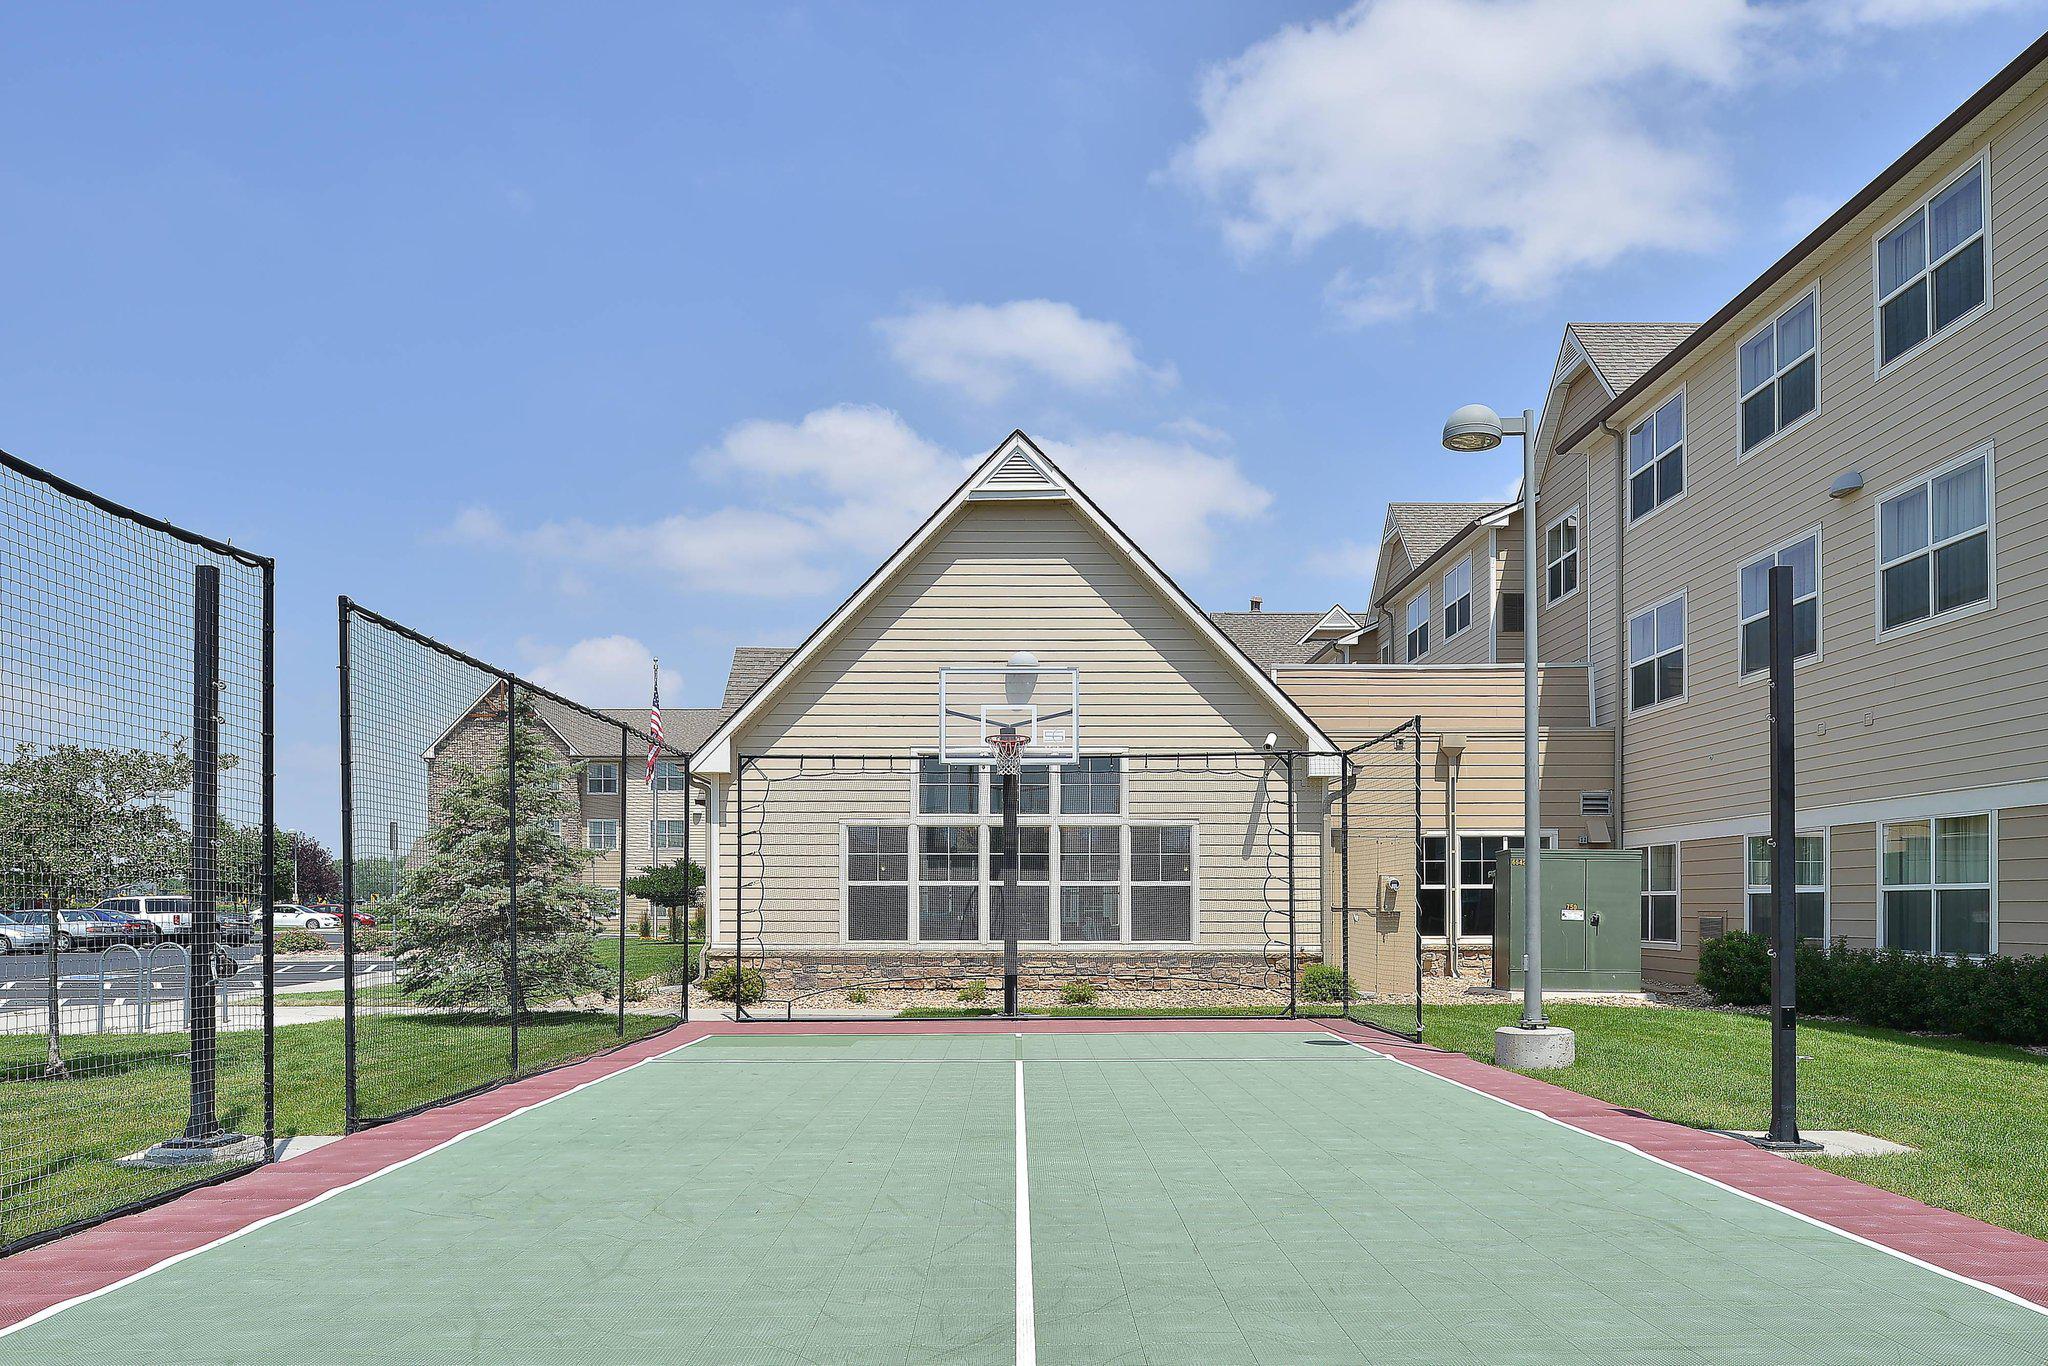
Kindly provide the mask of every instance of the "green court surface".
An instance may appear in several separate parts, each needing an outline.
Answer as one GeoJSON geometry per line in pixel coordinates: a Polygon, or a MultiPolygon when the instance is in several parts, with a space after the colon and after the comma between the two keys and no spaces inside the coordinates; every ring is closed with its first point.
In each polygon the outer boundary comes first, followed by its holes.
{"type": "Polygon", "coordinates": [[[2048,1316],[1320,1032],[717,1036],[575,1091],[0,1339],[4,1361],[441,1361],[968,1362],[1545,1362],[2048,1361],[2048,1316]]]}

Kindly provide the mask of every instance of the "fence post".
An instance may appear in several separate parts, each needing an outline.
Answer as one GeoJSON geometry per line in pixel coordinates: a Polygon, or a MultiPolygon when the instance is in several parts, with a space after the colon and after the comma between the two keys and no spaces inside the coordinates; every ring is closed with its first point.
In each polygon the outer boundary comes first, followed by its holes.
{"type": "Polygon", "coordinates": [[[508,883],[506,979],[509,1019],[509,1075],[516,1080],[520,1070],[519,1019],[522,1005],[518,972],[517,882],[518,876],[517,835],[518,817],[516,682],[510,675],[503,675],[506,703],[507,772],[506,777],[507,817],[505,868],[508,883]]]}
{"type": "MultiPolygon", "coordinates": [[[[264,1161],[275,1160],[276,1151],[274,954],[275,838],[274,782],[275,778],[274,742],[275,730],[274,699],[275,562],[266,562],[262,571],[261,638],[261,727],[263,754],[261,781],[262,862],[259,876],[258,903],[262,982],[262,1068],[264,1161]]],[[[293,847],[295,890],[297,883],[297,843],[293,847]]]]}
{"type": "Polygon", "coordinates": [[[1414,932],[1410,937],[1414,947],[1414,987],[1416,1039],[1420,1040],[1423,1033],[1423,960],[1419,928],[1420,882],[1425,853],[1422,807],[1423,775],[1422,744],[1422,719],[1419,715],[1412,718],[1413,782],[1411,797],[1415,859],[1411,901],[1414,932]]]}
{"type": "MultiPolygon", "coordinates": [[[[689,1021],[689,993],[693,977],[691,951],[692,908],[689,903],[688,890],[692,852],[693,779],[689,758],[686,753],[682,760],[683,782],[683,854],[685,866],[685,901],[683,907],[683,961],[680,1017],[683,1022],[689,1021]]],[[[706,872],[706,902],[708,907],[708,874],[709,852],[707,848],[706,872]]]]}
{"type": "Polygon", "coordinates": [[[354,834],[350,632],[351,601],[345,594],[338,598],[340,721],[342,934],[344,1018],[343,1049],[344,1133],[354,1133],[359,1127],[357,1084],[357,1020],[354,916],[356,907],[354,834]]]}
{"type": "Polygon", "coordinates": [[[1291,749],[1285,756],[1286,808],[1287,825],[1286,842],[1288,933],[1288,999],[1287,1016],[1291,1018],[1297,1014],[1297,980],[1299,972],[1299,956],[1297,950],[1296,861],[1295,754],[1291,749]]]}
{"type": "Polygon", "coordinates": [[[210,1139],[216,1132],[217,1028],[212,988],[217,925],[215,848],[219,816],[219,741],[220,583],[218,566],[202,563],[194,567],[192,691],[191,698],[192,760],[190,871],[193,941],[187,968],[187,1027],[189,1035],[189,1107],[183,1137],[190,1140],[210,1139]]]}
{"type": "MultiPolygon", "coordinates": [[[[619,806],[619,875],[617,944],[618,954],[618,987],[616,1033],[622,1038],[625,1031],[625,1009],[627,985],[626,948],[627,893],[626,886],[628,865],[627,848],[630,832],[628,812],[628,791],[629,737],[625,727],[620,728],[619,806]]],[[[650,865],[658,865],[658,824],[650,817],[650,865]]],[[[650,798],[658,803],[653,793],[653,778],[650,772],[649,780],[650,798]]]]}
{"type": "Polygon", "coordinates": [[[1339,797],[1339,855],[1340,885],[1338,904],[1342,982],[1342,1015],[1348,1020],[1350,1016],[1352,988],[1349,957],[1352,908],[1350,856],[1350,811],[1353,767],[1350,751],[1340,752],[1339,797]]]}

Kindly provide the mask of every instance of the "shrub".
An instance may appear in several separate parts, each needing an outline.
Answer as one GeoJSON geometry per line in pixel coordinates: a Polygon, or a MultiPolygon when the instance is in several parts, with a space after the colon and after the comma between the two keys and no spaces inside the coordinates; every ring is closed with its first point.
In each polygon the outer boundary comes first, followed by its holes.
{"type": "Polygon", "coordinates": [[[1759,1006],[1769,1003],[1770,956],[1763,937],[1746,931],[1730,931],[1707,942],[1700,950],[1697,980],[1720,1004],[1740,1006],[1759,1006]]]}
{"type": "Polygon", "coordinates": [[[1311,963],[1303,970],[1300,986],[1302,998],[1312,1002],[1332,1002],[1344,999],[1351,986],[1341,968],[1327,963],[1311,963]]]}
{"type": "Polygon", "coordinates": [[[957,999],[963,1003],[974,1004],[982,1002],[988,994],[987,984],[982,982],[974,982],[960,989],[957,994],[957,999]]]}
{"type": "Polygon", "coordinates": [[[754,969],[740,970],[730,964],[710,974],[703,983],[703,993],[713,1001],[733,1002],[737,995],[740,1004],[754,1004],[765,997],[765,983],[761,973],[754,969]]]}
{"type": "Polygon", "coordinates": [[[653,938],[653,927],[650,913],[643,911],[639,917],[637,925],[637,937],[642,940],[648,940],[653,938]]]}
{"type": "Polygon", "coordinates": [[[1067,983],[1060,989],[1059,998],[1064,1005],[1088,1005],[1095,1001],[1097,994],[1095,986],[1086,980],[1075,980],[1067,983]]]}
{"type": "MultiPolygon", "coordinates": [[[[2048,957],[1949,959],[1907,953],[1896,949],[1860,949],[1839,941],[1829,945],[1802,944],[1796,957],[1800,1014],[1846,1018],[1871,1027],[1961,1035],[1974,1040],[2036,1046],[2048,1043],[2048,957]]],[[[1698,980],[1721,1004],[1758,1005],[1768,1003],[1770,957],[1758,935],[1736,932],[1711,941],[1702,948],[1698,980]]]]}
{"type": "MultiPolygon", "coordinates": [[[[276,953],[312,952],[328,948],[326,940],[316,932],[297,928],[282,928],[274,931],[273,946],[276,953]]],[[[362,946],[360,934],[357,940],[358,949],[362,946]]]]}
{"type": "Polygon", "coordinates": [[[868,991],[861,988],[854,988],[846,991],[845,998],[848,1003],[857,1005],[866,1003],[869,999],[868,991]]]}
{"type": "Polygon", "coordinates": [[[380,927],[358,927],[354,937],[355,948],[360,952],[389,950],[392,946],[395,940],[391,930],[380,927]]]}

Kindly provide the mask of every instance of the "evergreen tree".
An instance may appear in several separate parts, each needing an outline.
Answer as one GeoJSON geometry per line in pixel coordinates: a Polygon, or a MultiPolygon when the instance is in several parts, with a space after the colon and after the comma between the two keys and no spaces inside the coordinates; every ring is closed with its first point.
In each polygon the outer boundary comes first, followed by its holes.
{"type": "Polygon", "coordinates": [[[543,740],[530,704],[519,702],[509,758],[517,789],[517,977],[515,981],[506,912],[507,746],[499,744],[495,763],[483,769],[453,764],[448,784],[435,800],[423,861],[407,871],[402,896],[390,905],[401,989],[424,1004],[438,1007],[524,1013],[534,1004],[605,988],[609,981],[592,954],[596,921],[615,906],[615,892],[584,885],[579,878],[591,852],[571,846],[550,828],[550,821],[571,822],[575,815],[573,771],[543,740]]]}

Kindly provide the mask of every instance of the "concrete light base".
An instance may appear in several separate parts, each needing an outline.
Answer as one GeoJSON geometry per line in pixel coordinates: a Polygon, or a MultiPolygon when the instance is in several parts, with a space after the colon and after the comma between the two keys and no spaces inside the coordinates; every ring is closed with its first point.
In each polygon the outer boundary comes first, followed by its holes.
{"type": "Polygon", "coordinates": [[[1551,1026],[1534,1029],[1510,1026],[1496,1029],[1494,1064],[1503,1067],[1522,1070],[1544,1070],[1568,1067],[1576,1060],[1575,1035],[1571,1029],[1551,1026]]]}

